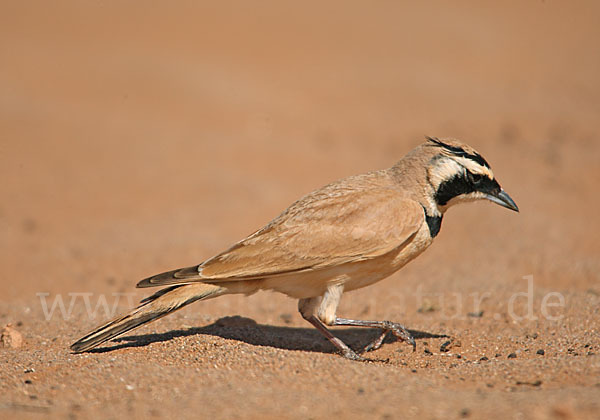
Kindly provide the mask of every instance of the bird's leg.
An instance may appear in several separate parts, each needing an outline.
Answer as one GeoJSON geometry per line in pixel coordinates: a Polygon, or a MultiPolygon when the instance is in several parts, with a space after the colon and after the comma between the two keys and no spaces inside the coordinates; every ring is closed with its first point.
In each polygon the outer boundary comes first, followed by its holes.
{"type": "Polygon", "coordinates": [[[382,330],[382,333],[374,340],[368,344],[364,347],[362,353],[372,351],[379,349],[382,345],[389,332],[389,330],[382,330]]]}
{"type": "Polygon", "coordinates": [[[398,338],[412,345],[415,352],[416,344],[414,339],[411,334],[407,331],[405,327],[400,324],[389,321],[365,321],[340,318],[337,317],[333,325],[338,326],[355,326],[376,328],[380,328],[383,330],[382,334],[366,346],[363,351],[366,352],[380,348],[387,334],[391,332],[398,338]]]}
{"type": "Polygon", "coordinates": [[[322,296],[300,299],[298,303],[298,308],[303,318],[309,322],[327,338],[341,353],[345,358],[361,361],[365,360],[355,352],[340,339],[336,337],[327,329],[326,325],[333,325],[336,318],[335,311],[338,305],[343,292],[343,284],[330,284],[322,296]]]}
{"type": "Polygon", "coordinates": [[[341,353],[345,358],[352,360],[361,361],[365,359],[357,354],[348,346],[340,339],[334,336],[320,320],[316,316],[312,315],[304,318],[309,322],[327,338],[341,353]]]}

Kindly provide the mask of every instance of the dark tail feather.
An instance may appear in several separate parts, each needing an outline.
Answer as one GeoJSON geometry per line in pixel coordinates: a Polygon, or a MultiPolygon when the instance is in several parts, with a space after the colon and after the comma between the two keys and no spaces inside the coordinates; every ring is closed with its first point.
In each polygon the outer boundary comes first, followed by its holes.
{"type": "Polygon", "coordinates": [[[124,333],[167,314],[168,312],[161,314],[146,314],[142,316],[137,316],[135,312],[113,321],[91,332],[74,343],[70,347],[73,352],[78,353],[84,352],[89,350],[124,333]]]}
{"type": "Polygon", "coordinates": [[[152,276],[140,281],[135,287],[141,288],[163,286],[178,284],[182,284],[200,281],[202,278],[199,274],[198,265],[190,267],[177,269],[152,276]]]}
{"type": "Polygon", "coordinates": [[[218,296],[224,293],[224,288],[212,285],[200,283],[185,285],[175,286],[164,289],[142,300],[140,305],[128,314],[114,319],[92,331],[74,343],[70,347],[73,352],[78,353],[87,351],[126,332],[164,316],[196,301],[218,296]]]}

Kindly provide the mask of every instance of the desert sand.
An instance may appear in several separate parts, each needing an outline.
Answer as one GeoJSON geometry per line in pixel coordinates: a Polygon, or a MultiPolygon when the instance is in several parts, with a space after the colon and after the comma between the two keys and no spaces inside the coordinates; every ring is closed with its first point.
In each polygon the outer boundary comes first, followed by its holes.
{"type": "MultiPolygon", "coordinates": [[[[600,31],[598,2],[532,1],[495,2],[280,2],[2,1],[0,8],[0,323],[21,335],[22,343],[0,347],[0,418],[407,418],[594,419],[600,417],[600,230],[598,184],[600,177],[600,31]],[[432,247],[398,273],[373,286],[345,295],[338,314],[359,319],[389,319],[404,323],[418,338],[415,353],[407,344],[390,339],[364,363],[347,361],[297,313],[297,302],[282,295],[261,292],[250,297],[230,296],[198,303],[85,354],[71,354],[68,345],[108,317],[126,310],[152,291],[135,289],[136,282],[154,273],[199,263],[267,223],[297,198],[338,178],[390,166],[427,136],[456,137],[476,148],[490,163],[499,181],[521,207],[518,214],[484,202],[450,209],[432,247]]],[[[374,330],[338,329],[334,332],[357,349],[378,333],[374,330]]]]}

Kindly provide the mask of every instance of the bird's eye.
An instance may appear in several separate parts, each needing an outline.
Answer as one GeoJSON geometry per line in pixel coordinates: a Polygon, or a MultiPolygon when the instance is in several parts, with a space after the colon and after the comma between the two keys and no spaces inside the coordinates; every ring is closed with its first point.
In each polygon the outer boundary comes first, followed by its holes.
{"type": "Polygon", "coordinates": [[[474,174],[470,173],[470,179],[473,184],[477,185],[481,183],[483,179],[483,175],[478,174],[474,174]]]}

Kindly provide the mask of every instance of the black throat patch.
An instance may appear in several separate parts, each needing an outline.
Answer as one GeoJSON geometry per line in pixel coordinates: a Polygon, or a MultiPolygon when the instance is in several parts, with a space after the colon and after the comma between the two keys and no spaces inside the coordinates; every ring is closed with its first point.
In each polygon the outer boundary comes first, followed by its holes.
{"type": "Polygon", "coordinates": [[[502,190],[496,180],[483,177],[475,183],[470,181],[469,180],[467,175],[457,175],[449,180],[442,182],[435,194],[435,199],[438,205],[444,206],[447,205],[450,200],[460,195],[478,191],[487,194],[497,194],[502,190]]]}
{"type": "Polygon", "coordinates": [[[442,220],[443,216],[429,216],[426,211],[423,207],[424,211],[426,220],[430,233],[431,237],[434,238],[437,236],[441,228],[442,220]]]}
{"type": "Polygon", "coordinates": [[[451,199],[458,196],[462,194],[466,194],[475,191],[473,187],[468,181],[465,176],[457,175],[449,180],[448,180],[441,183],[437,190],[435,195],[435,199],[438,204],[443,206],[447,204],[451,199]]]}

